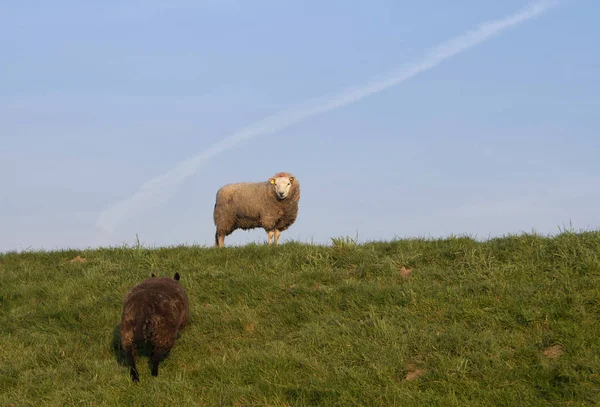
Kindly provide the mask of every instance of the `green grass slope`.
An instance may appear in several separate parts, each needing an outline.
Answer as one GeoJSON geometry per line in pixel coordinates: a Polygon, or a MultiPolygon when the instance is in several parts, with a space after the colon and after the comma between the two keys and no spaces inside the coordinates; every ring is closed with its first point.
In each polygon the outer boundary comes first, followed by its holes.
{"type": "Polygon", "coordinates": [[[254,245],[221,249],[193,247],[147,249],[142,247],[73,251],[0,254],[0,406],[233,405],[318,406],[570,406],[597,405],[600,401],[600,232],[563,233],[553,237],[527,235],[499,238],[483,242],[461,237],[438,240],[415,239],[358,244],[339,238],[332,247],[290,243],[274,247],[254,245]],[[160,366],[158,377],[151,377],[147,357],[137,357],[141,383],[133,384],[119,356],[118,331],[122,300],[128,288],[153,274],[171,277],[177,270],[190,299],[190,321],[167,359],[160,366]],[[68,262],[79,254],[86,262],[68,262]]]}

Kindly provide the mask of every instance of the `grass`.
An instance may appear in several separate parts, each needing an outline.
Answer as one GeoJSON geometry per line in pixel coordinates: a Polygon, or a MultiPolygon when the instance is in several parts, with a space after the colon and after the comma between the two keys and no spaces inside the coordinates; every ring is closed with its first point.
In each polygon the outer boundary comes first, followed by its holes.
{"type": "Polygon", "coordinates": [[[359,406],[579,406],[600,404],[600,231],[566,232],[550,237],[531,235],[510,236],[479,242],[462,236],[438,240],[413,239],[359,244],[353,239],[337,238],[330,247],[289,242],[274,248],[256,244],[222,249],[196,247],[150,248],[139,247],[73,251],[7,253],[0,256],[0,406],[184,405],[359,406]],[[171,277],[177,270],[190,299],[191,320],[155,378],[151,376],[146,357],[137,358],[141,383],[133,384],[120,358],[118,330],[123,295],[131,286],[153,274],[171,277]],[[79,254],[86,262],[68,262],[79,254]]]}

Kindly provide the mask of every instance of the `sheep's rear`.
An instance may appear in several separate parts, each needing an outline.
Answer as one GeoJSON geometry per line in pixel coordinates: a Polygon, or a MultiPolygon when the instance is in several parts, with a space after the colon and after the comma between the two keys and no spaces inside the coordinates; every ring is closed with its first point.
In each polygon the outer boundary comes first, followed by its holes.
{"type": "Polygon", "coordinates": [[[151,361],[151,372],[153,376],[158,376],[158,364],[164,359],[175,343],[179,332],[187,324],[189,317],[189,305],[187,296],[182,286],[177,281],[180,275],[176,273],[174,278],[150,278],[132,288],[125,297],[120,327],[121,335],[121,343],[130,367],[130,375],[133,381],[139,381],[139,374],[135,363],[136,351],[136,344],[147,342],[152,346],[151,361]]]}

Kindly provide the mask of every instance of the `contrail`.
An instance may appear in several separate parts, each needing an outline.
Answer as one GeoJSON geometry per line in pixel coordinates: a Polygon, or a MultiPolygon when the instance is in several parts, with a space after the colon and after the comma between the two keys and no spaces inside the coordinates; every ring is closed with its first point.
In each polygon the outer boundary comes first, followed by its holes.
{"type": "Polygon", "coordinates": [[[447,59],[473,47],[510,28],[528,21],[540,15],[559,3],[559,0],[544,0],[531,3],[523,9],[507,17],[486,22],[460,36],[453,38],[430,50],[424,57],[387,78],[348,89],[332,97],[314,101],[306,107],[299,107],[273,115],[233,134],[193,157],[183,161],[167,172],[144,183],[134,195],[110,207],[99,215],[96,225],[105,235],[109,235],[127,218],[143,209],[158,205],[170,198],[176,191],[177,186],[183,181],[197,172],[202,163],[219,154],[238,145],[244,141],[258,136],[271,134],[308,118],[342,107],[399,84],[419,74],[435,67],[447,59]]]}

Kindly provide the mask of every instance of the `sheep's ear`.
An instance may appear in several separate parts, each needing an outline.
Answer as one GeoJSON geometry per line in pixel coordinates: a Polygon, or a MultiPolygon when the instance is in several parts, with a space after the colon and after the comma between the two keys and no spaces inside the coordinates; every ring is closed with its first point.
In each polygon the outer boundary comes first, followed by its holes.
{"type": "Polygon", "coordinates": [[[177,282],[180,278],[180,276],[178,272],[176,272],[174,276],[174,278],[177,282]]]}
{"type": "Polygon", "coordinates": [[[270,178],[269,181],[269,183],[273,185],[274,183],[275,185],[275,179],[274,178],[270,178]]]}
{"type": "Polygon", "coordinates": [[[294,177],[292,176],[290,176],[289,179],[290,182],[293,182],[294,181],[294,177]]]}

